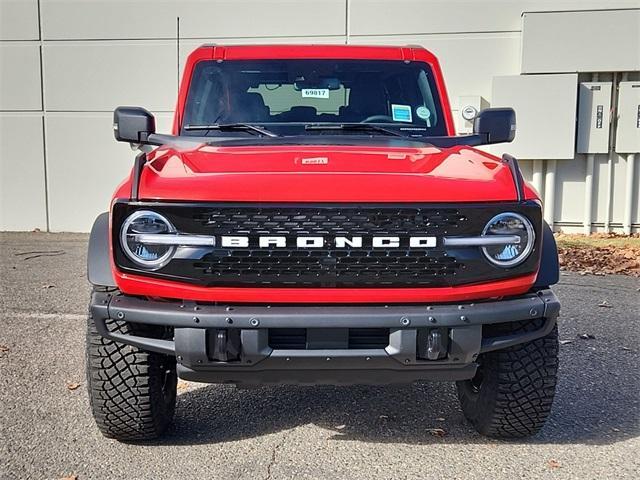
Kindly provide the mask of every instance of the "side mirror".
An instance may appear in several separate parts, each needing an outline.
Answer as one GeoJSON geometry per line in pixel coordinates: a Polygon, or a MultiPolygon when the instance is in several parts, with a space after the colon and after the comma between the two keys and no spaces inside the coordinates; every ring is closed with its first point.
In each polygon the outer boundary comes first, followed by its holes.
{"type": "Polygon", "coordinates": [[[155,118],[150,112],[143,108],[139,107],[125,107],[121,106],[114,110],[113,122],[114,136],[117,141],[127,142],[137,144],[142,144],[147,143],[149,135],[155,134],[155,118]]]}
{"type": "Polygon", "coordinates": [[[513,141],[515,137],[516,127],[516,120],[515,111],[511,108],[489,108],[481,111],[475,119],[473,132],[486,138],[485,144],[493,144],[513,141]]]}

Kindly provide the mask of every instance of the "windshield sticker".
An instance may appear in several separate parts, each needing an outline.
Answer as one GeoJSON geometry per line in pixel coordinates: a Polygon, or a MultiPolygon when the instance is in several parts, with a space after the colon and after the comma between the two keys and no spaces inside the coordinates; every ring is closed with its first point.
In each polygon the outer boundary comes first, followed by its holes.
{"type": "Polygon", "coordinates": [[[412,114],[411,107],[407,105],[392,104],[392,117],[394,121],[407,122],[412,122],[412,114]]]}
{"type": "Polygon", "coordinates": [[[315,98],[328,99],[329,97],[329,89],[303,89],[301,90],[302,94],[302,98],[315,98]]]}
{"type": "Polygon", "coordinates": [[[416,115],[420,118],[424,120],[426,120],[430,118],[431,114],[428,108],[424,106],[421,106],[416,109],[416,115]]]}

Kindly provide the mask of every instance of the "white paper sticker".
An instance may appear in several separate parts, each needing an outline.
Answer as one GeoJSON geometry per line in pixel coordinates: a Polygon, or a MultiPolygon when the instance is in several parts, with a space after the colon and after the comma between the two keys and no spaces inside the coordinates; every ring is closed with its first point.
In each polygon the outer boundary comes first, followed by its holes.
{"type": "Polygon", "coordinates": [[[392,104],[392,119],[395,121],[407,122],[412,123],[412,113],[410,105],[392,104]]]}
{"type": "Polygon", "coordinates": [[[328,99],[329,97],[329,89],[303,89],[301,90],[302,94],[302,98],[317,98],[328,99]]]}

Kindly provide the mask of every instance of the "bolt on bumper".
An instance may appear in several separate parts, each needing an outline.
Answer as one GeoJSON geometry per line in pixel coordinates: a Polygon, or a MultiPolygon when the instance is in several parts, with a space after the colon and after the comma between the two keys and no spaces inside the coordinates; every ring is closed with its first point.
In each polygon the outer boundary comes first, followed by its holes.
{"type": "Polygon", "coordinates": [[[196,381],[246,383],[381,383],[413,381],[422,379],[455,380],[470,378],[475,374],[475,361],[481,353],[504,348],[545,336],[553,329],[560,309],[559,302],[550,289],[513,298],[484,302],[426,305],[319,306],[219,305],[156,301],[105,292],[93,292],[90,310],[98,332],[106,338],[147,350],[177,356],[180,377],[196,381]],[[356,349],[275,349],[269,346],[269,330],[279,328],[328,329],[389,328],[389,342],[386,348],[356,349]],[[239,330],[240,354],[236,360],[227,362],[212,359],[208,331],[239,330]],[[170,327],[175,331],[173,340],[119,334],[108,329],[109,319],[170,327]],[[448,332],[446,356],[438,359],[420,358],[417,346],[420,332],[435,330],[448,332]],[[482,325],[543,318],[539,329],[496,337],[483,337],[482,325]]]}

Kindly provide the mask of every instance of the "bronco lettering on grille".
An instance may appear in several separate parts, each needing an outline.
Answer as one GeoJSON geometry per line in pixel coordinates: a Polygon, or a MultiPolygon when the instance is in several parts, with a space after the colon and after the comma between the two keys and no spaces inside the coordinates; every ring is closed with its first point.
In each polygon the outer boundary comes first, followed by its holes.
{"type": "Polygon", "coordinates": [[[300,236],[296,237],[276,236],[261,236],[253,238],[246,236],[221,236],[220,245],[224,248],[249,248],[253,247],[264,248],[284,248],[292,246],[299,248],[322,248],[331,243],[337,248],[362,248],[366,247],[381,248],[399,248],[403,247],[416,248],[434,248],[438,244],[435,236],[414,236],[402,238],[397,236],[376,236],[365,238],[361,236],[338,236],[327,239],[321,236],[300,236]]]}

